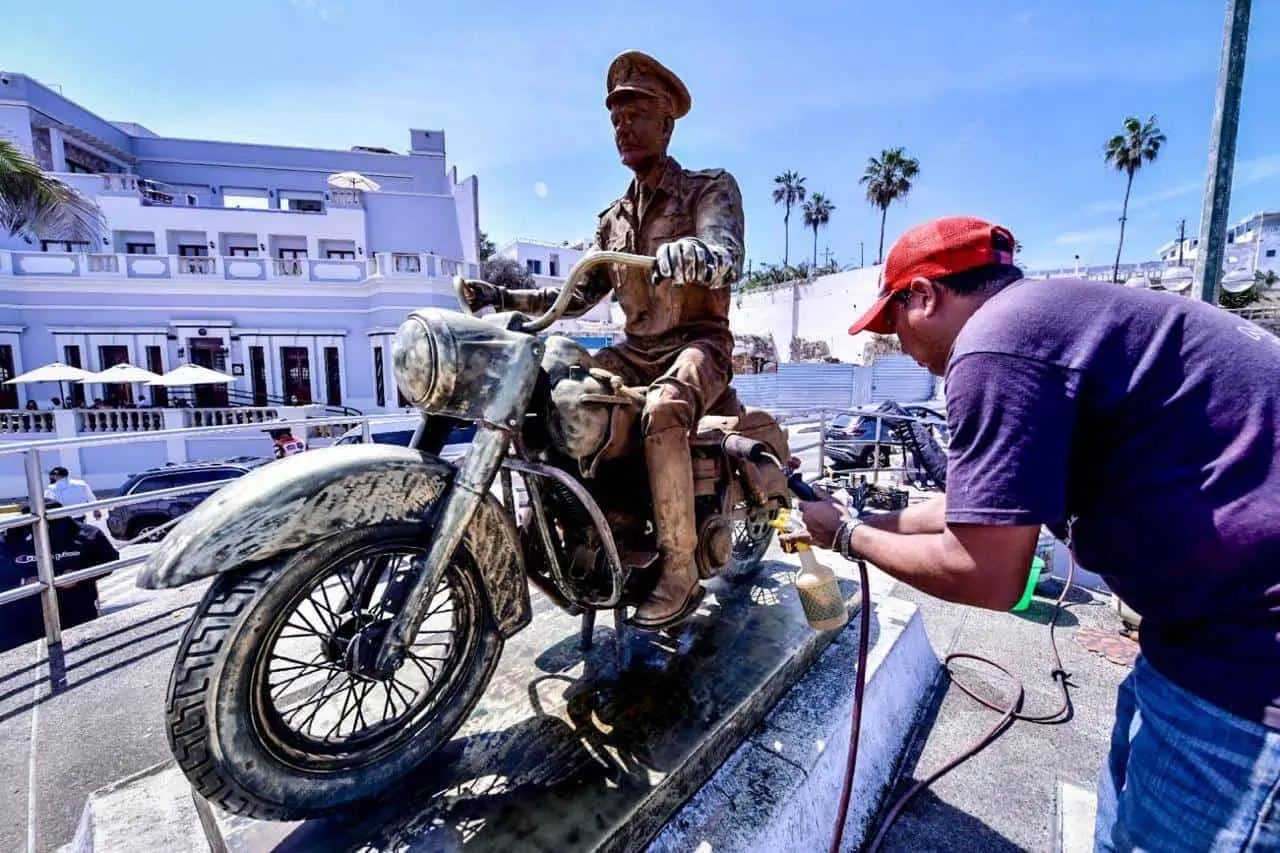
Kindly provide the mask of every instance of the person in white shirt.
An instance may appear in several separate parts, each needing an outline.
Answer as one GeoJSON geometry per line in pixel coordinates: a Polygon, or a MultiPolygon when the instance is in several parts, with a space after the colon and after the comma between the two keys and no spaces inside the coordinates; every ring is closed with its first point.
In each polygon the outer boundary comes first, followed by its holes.
{"type": "MultiPolygon", "coordinates": [[[[46,501],[57,501],[63,506],[69,506],[94,502],[98,499],[85,480],[70,477],[67,468],[58,465],[49,471],[50,485],[45,489],[44,497],[46,501]]],[[[102,515],[101,510],[93,510],[94,519],[101,519],[102,515]]],[[[76,520],[83,522],[85,517],[80,515],[76,520]]]]}

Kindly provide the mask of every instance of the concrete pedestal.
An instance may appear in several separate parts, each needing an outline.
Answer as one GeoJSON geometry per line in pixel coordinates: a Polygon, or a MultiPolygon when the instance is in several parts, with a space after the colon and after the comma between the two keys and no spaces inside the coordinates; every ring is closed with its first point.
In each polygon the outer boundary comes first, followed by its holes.
{"type": "MultiPolygon", "coordinates": [[[[327,851],[578,850],[694,850],[706,841],[714,849],[811,849],[806,839],[827,838],[838,795],[852,696],[858,620],[840,632],[816,634],[805,623],[792,583],[794,564],[768,560],[755,581],[737,586],[714,580],[699,614],[678,637],[630,632],[631,666],[618,673],[609,626],[596,626],[594,648],[585,654],[578,649],[579,622],[537,598],[534,624],[508,642],[494,680],[459,735],[417,776],[375,804],[304,823],[258,823],[204,808],[205,833],[185,779],[168,764],[93,794],[72,850],[102,853],[129,850],[327,851]]],[[[864,739],[850,825],[858,826],[886,783],[938,667],[913,606],[886,598],[874,606],[864,739]]],[[[857,611],[857,583],[848,577],[841,582],[852,614],[857,611]]]]}

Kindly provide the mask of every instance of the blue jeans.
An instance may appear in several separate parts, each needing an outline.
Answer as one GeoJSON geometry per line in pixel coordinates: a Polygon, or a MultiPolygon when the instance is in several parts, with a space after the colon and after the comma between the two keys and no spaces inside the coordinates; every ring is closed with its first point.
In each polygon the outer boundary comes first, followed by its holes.
{"type": "Polygon", "coordinates": [[[1232,714],[1170,682],[1140,656],[1133,672],[1120,686],[1109,757],[1099,779],[1095,847],[1096,851],[1245,851],[1249,853],[1280,852],[1280,732],[1232,714]]]}

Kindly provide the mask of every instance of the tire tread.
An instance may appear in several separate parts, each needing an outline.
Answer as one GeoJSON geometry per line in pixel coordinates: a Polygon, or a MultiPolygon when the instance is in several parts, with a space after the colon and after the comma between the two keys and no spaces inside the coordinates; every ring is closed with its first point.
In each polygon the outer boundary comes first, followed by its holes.
{"type": "Polygon", "coordinates": [[[223,773],[214,758],[210,745],[205,706],[211,671],[224,639],[234,626],[237,619],[275,574],[274,568],[261,568],[232,575],[221,575],[209,589],[184,637],[176,658],[166,705],[166,731],[172,754],[197,795],[230,814],[261,820],[284,820],[290,817],[284,808],[268,806],[244,792],[234,780],[223,773]]]}

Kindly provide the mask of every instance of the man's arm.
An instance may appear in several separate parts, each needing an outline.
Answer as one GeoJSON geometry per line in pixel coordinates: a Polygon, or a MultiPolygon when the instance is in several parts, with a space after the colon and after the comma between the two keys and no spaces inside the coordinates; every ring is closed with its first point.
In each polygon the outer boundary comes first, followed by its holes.
{"type": "Polygon", "coordinates": [[[942,533],[900,534],[863,524],[855,528],[850,538],[851,550],[895,578],[928,594],[949,601],[997,610],[1006,610],[1016,604],[1024,592],[1040,529],[1039,525],[1014,526],[950,525],[942,533]]]}
{"type": "MultiPolygon", "coordinates": [[[[1074,375],[1053,365],[998,353],[978,353],[962,356],[952,364],[947,376],[948,408],[951,425],[946,499],[903,511],[897,517],[856,526],[848,542],[852,550],[895,578],[943,599],[1002,610],[1016,603],[1025,587],[1041,525],[1065,518],[1067,463],[1076,412],[1074,375]]],[[[834,540],[837,526],[828,507],[807,503],[801,508],[814,543],[822,546],[834,540]]]]}
{"type": "Polygon", "coordinates": [[[901,510],[871,515],[863,519],[866,524],[876,529],[899,534],[927,534],[942,533],[945,529],[946,500],[945,495],[936,495],[920,503],[909,506],[901,510]]]}
{"type": "MultiPolygon", "coordinates": [[[[86,503],[93,503],[98,500],[96,495],[86,481],[84,483],[84,487],[87,497],[86,503]]],[[[95,519],[100,519],[102,516],[102,511],[99,509],[94,509],[93,514],[95,519]]]]}

